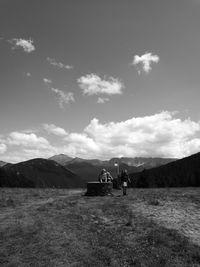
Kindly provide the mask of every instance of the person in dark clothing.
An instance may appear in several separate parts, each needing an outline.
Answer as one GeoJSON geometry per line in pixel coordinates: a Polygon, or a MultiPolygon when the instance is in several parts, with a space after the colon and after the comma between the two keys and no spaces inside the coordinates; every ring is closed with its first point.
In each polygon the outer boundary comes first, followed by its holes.
{"type": "Polygon", "coordinates": [[[128,181],[130,184],[130,180],[127,170],[122,170],[121,175],[120,179],[121,177],[121,182],[123,193],[123,195],[127,195],[127,191],[128,181]]]}

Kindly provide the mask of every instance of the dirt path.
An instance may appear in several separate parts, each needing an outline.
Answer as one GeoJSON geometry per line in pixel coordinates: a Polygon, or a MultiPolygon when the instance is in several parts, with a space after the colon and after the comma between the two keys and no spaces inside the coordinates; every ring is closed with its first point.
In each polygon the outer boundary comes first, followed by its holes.
{"type": "Polygon", "coordinates": [[[147,218],[152,220],[161,225],[169,229],[174,229],[189,238],[194,243],[200,246],[200,210],[196,204],[189,203],[185,203],[175,202],[167,201],[169,202],[164,202],[157,206],[149,205],[143,202],[137,203],[132,204],[132,211],[141,214],[147,218]]]}

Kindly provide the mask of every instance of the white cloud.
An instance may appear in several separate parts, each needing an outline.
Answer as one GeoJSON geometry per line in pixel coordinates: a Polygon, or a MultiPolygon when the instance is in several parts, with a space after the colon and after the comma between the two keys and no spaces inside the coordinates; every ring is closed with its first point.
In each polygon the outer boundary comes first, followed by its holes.
{"type": "Polygon", "coordinates": [[[43,126],[46,131],[50,134],[53,134],[61,137],[63,136],[67,136],[68,134],[64,129],[56,126],[57,125],[51,124],[44,124],[43,126]]]}
{"type": "Polygon", "coordinates": [[[0,154],[4,154],[6,152],[7,148],[7,146],[5,144],[1,143],[0,144],[0,154]]]}
{"type": "Polygon", "coordinates": [[[50,146],[44,149],[43,149],[35,147],[36,148],[26,147],[27,148],[22,147],[19,149],[10,151],[4,155],[3,156],[3,160],[6,162],[15,163],[19,162],[24,161],[35,158],[48,158],[54,155],[59,153],[55,147],[50,146]]]}
{"type": "Polygon", "coordinates": [[[98,119],[92,119],[87,127],[80,133],[75,132],[67,133],[64,129],[52,124],[44,124],[43,127],[47,132],[57,136],[57,138],[50,136],[54,143],[53,147],[46,139],[33,133],[15,132],[10,133],[8,136],[1,139],[3,146],[0,146],[0,149],[5,150],[2,160],[9,161],[18,161],[36,157],[49,157],[54,154],[64,153],[74,157],[107,159],[118,156],[131,157],[137,157],[141,156],[148,157],[172,157],[181,158],[196,153],[200,151],[200,122],[196,122],[189,119],[183,120],[177,117],[177,113],[165,111],[153,115],[142,117],[134,117],[128,120],[117,122],[100,123],[98,119]],[[4,145],[7,145],[8,151],[4,145]]]}
{"type": "Polygon", "coordinates": [[[27,72],[26,75],[27,77],[31,77],[31,73],[29,72],[27,72]]]}
{"type": "Polygon", "coordinates": [[[19,146],[32,147],[43,148],[41,149],[46,148],[49,146],[49,142],[43,137],[39,137],[34,133],[15,132],[14,132],[11,132],[8,137],[7,143],[10,145],[15,145],[19,146]]]}
{"type": "Polygon", "coordinates": [[[123,156],[134,157],[138,156],[153,157],[178,157],[180,158],[200,151],[200,137],[195,136],[200,134],[200,123],[189,120],[191,119],[183,120],[175,118],[175,114],[166,111],[150,116],[134,118],[124,121],[116,123],[112,122],[105,124],[101,124],[97,119],[93,119],[90,123],[84,130],[83,134],[71,133],[64,139],[67,143],[65,147],[65,151],[77,156],[102,158],[103,159],[118,156],[123,156]]]}
{"type": "Polygon", "coordinates": [[[66,65],[60,62],[56,62],[55,59],[47,57],[47,61],[52,65],[55,67],[57,67],[61,69],[65,69],[69,70],[74,68],[74,67],[70,65],[66,65]]]}
{"type": "Polygon", "coordinates": [[[49,142],[46,138],[39,136],[38,136],[34,133],[25,133],[30,131],[29,130],[27,131],[23,131],[17,132],[17,131],[9,133],[8,135],[4,137],[7,148],[8,148],[6,152],[3,156],[3,160],[7,162],[13,162],[13,163],[22,161],[30,159],[37,157],[49,157],[53,155],[58,153],[57,149],[49,143],[49,142]]]}
{"type": "Polygon", "coordinates": [[[49,79],[45,78],[43,78],[43,82],[47,85],[51,84],[53,82],[49,79]]]}
{"type": "Polygon", "coordinates": [[[8,41],[13,45],[12,49],[15,49],[19,47],[23,48],[24,52],[29,53],[33,52],[35,50],[35,46],[33,44],[33,40],[30,39],[28,40],[23,39],[19,38],[14,38],[8,41]]]}
{"type": "Polygon", "coordinates": [[[111,95],[118,94],[122,94],[122,90],[124,87],[124,86],[122,83],[122,82],[115,78],[111,77],[110,76],[108,80],[102,79],[97,75],[92,73],[85,76],[80,77],[77,81],[79,85],[79,87],[83,90],[83,94],[91,96],[92,95],[106,94],[111,95]]]}
{"type": "Polygon", "coordinates": [[[109,98],[99,97],[97,101],[98,104],[103,104],[109,101],[109,98]]]}
{"type": "Polygon", "coordinates": [[[64,104],[67,104],[71,102],[75,102],[74,95],[72,92],[63,92],[62,90],[55,88],[51,88],[52,91],[56,94],[60,108],[64,108],[64,104]]]}
{"type": "Polygon", "coordinates": [[[85,133],[82,134],[78,133],[71,133],[64,139],[66,143],[66,144],[64,147],[64,152],[67,154],[74,156],[82,156],[87,157],[93,155],[97,155],[100,153],[99,149],[100,149],[98,144],[91,138],[85,133]]]}
{"type": "MultiPolygon", "coordinates": [[[[158,63],[160,59],[158,55],[154,55],[151,53],[147,52],[141,56],[135,55],[132,64],[133,65],[138,67],[138,65],[139,64],[143,65],[142,66],[143,71],[147,73],[152,69],[151,64],[154,63],[158,63]]],[[[140,69],[138,68],[138,71],[140,75],[140,69]]]]}

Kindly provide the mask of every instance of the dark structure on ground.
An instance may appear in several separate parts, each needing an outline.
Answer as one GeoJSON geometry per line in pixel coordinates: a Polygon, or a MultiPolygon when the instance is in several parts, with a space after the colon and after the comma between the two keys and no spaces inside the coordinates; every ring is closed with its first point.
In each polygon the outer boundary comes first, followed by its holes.
{"type": "Polygon", "coordinates": [[[88,182],[87,185],[87,191],[85,195],[88,196],[103,196],[110,195],[112,194],[112,190],[113,186],[112,182],[101,182],[103,183],[97,182],[88,182]]]}

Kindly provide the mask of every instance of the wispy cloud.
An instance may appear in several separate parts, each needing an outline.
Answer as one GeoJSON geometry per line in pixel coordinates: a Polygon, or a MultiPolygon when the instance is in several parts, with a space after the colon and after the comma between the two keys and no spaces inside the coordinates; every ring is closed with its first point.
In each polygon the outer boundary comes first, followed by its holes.
{"type": "Polygon", "coordinates": [[[47,85],[52,84],[52,81],[50,79],[44,78],[43,77],[43,82],[47,85]]]}
{"type": "Polygon", "coordinates": [[[26,75],[26,77],[31,77],[32,76],[30,72],[27,72],[26,75]]]}
{"type": "Polygon", "coordinates": [[[110,99],[109,98],[99,97],[97,101],[98,104],[103,104],[109,101],[110,99]]]}
{"type": "Polygon", "coordinates": [[[18,38],[14,38],[8,41],[12,44],[12,49],[17,49],[19,47],[23,48],[24,52],[29,53],[33,52],[35,50],[35,46],[33,44],[33,40],[29,39],[29,40],[18,38]]]}
{"type": "Polygon", "coordinates": [[[64,129],[53,124],[43,124],[43,128],[50,134],[51,134],[62,137],[63,136],[67,136],[68,134],[64,129]]]}
{"type": "Polygon", "coordinates": [[[64,104],[69,104],[71,102],[75,102],[74,95],[72,92],[65,92],[57,88],[50,87],[52,86],[52,80],[45,78],[43,78],[43,81],[48,88],[49,89],[55,94],[57,100],[60,107],[61,108],[63,109],[64,108],[64,104]]]}
{"type": "Polygon", "coordinates": [[[91,96],[91,95],[95,95],[106,94],[111,95],[118,94],[122,94],[122,90],[124,87],[124,86],[120,80],[112,77],[110,77],[106,80],[107,79],[102,79],[97,75],[92,73],[85,76],[80,77],[77,81],[79,85],[79,87],[83,90],[83,94],[91,96]]]}
{"type": "Polygon", "coordinates": [[[52,65],[55,67],[62,69],[65,69],[69,70],[75,68],[73,66],[64,64],[60,62],[56,62],[56,60],[52,58],[48,57],[47,56],[47,61],[52,65]]]}
{"type": "Polygon", "coordinates": [[[141,71],[139,67],[141,65],[143,71],[147,73],[149,73],[152,68],[151,65],[153,63],[158,63],[160,59],[158,55],[153,55],[152,53],[146,52],[146,53],[140,56],[136,55],[134,57],[132,64],[133,65],[137,67],[139,75],[141,72],[141,71]]]}
{"type": "Polygon", "coordinates": [[[74,95],[72,92],[65,92],[59,89],[55,88],[51,88],[51,89],[56,95],[56,97],[58,101],[60,108],[64,109],[62,108],[64,108],[64,104],[69,104],[71,102],[75,102],[74,95]]]}

